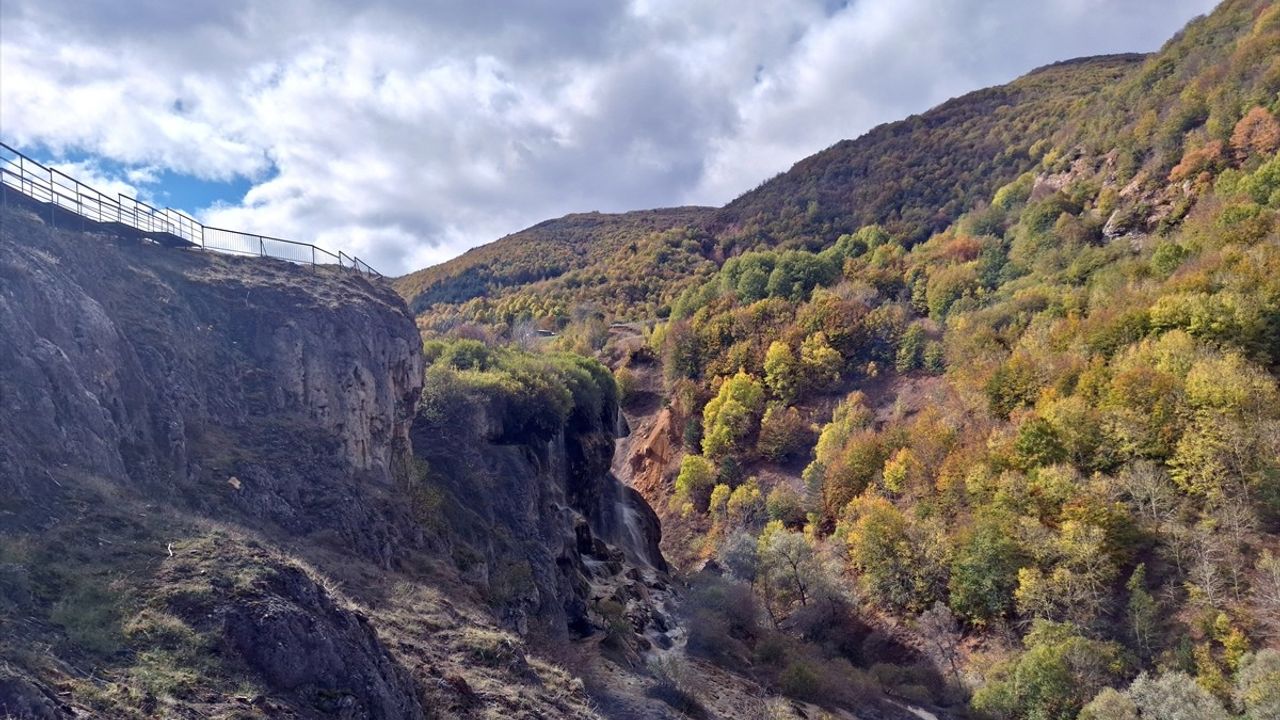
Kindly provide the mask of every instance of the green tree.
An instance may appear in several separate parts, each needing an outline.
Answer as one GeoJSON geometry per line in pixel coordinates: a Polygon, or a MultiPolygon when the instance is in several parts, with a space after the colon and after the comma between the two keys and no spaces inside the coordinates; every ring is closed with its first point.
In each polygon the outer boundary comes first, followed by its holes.
{"type": "Polygon", "coordinates": [[[800,393],[802,381],[799,362],[790,346],[782,341],[773,341],[766,352],[764,367],[766,383],[776,398],[785,404],[793,403],[800,393]]]}
{"type": "Polygon", "coordinates": [[[672,500],[673,508],[680,512],[685,513],[696,511],[705,513],[709,506],[712,491],[716,484],[717,470],[714,464],[705,457],[689,454],[683,458],[675,483],[675,490],[672,500]]]}
{"type": "Polygon", "coordinates": [[[703,414],[703,453],[713,459],[721,459],[733,454],[740,453],[748,447],[747,442],[756,431],[759,416],[764,404],[764,392],[762,386],[755,378],[744,371],[740,371],[723,382],[717,395],[705,406],[703,414]]]}
{"type": "Polygon", "coordinates": [[[805,521],[804,497],[787,482],[779,482],[768,494],[766,498],[766,509],[769,519],[782,522],[784,526],[791,527],[799,525],[805,521]]]}
{"type": "Polygon", "coordinates": [[[1020,468],[1027,469],[1054,464],[1066,460],[1066,451],[1057,432],[1051,423],[1046,419],[1036,416],[1028,419],[1020,425],[1014,441],[1014,460],[1020,468]]]}
{"type": "Polygon", "coordinates": [[[1126,664],[1122,649],[1117,643],[1087,639],[1073,625],[1037,620],[1024,639],[1025,653],[994,668],[987,684],[974,693],[972,704],[976,710],[999,720],[1074,720],[1086,702],[1095,697],[1102,687],[1113,684],[1122,677],[1126,664]]]}
{"type": "Polygon", "coordinates": [[[932,546],[923,528],[915,527],[890,501],[874,496],[863,496],[850,505],[851,520],[846,530],[846,541],[850,562],[858,572],[862,585],[870,597],[895,610],[920,610],[926,608],[941,596],[946,580],[946,570],[937,548],[932,546]]]}
{"type": "Polygon", "coordinates": [[[1159,609],[1155,600],[1146,588],[1145,564],[1139,563],[1126,583],[1129,596],[1127,607],[1127,619],[1136,650],[1144,658],[1151,658],[1159,629],[1159,609]]]}
{"type": "Polygon", "coordinates": [[[895,369],[900,373],[905,373],[923,367],[923,353],[926,339],[923,326],[918,323],[914,323],[907,328],[898,347],[895,364],[895,369]]]}
{"type": "Polygon", "coordinates": [[[980,625],[1004,616],[1013,609],[1014,593],[1018,583],[1018,571],[1028,559],[1017,539],[1016,525],[1012,517],[998,512],[990,511],[980,515],[969,532],[961,536],[951,564],[949,586],[951,607],[969,621],[980,625]]]}

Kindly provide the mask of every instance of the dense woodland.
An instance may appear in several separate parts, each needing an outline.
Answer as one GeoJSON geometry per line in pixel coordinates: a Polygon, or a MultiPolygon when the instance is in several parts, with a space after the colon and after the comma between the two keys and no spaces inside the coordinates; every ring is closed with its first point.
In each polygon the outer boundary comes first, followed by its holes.
{"type": "MultiPolygon", "coordinates": [[[[528,368],[549,363],[561,379],[591,374],[562,355],[489,348],[472,338],[529,343],[522,328],[556,329],[555,347],[590,354],[605,345],[607,322],[641,320],[648,343],[615,368],[624,401],[641,362],[661,361],[665,401],[678,421],[685,450],[662,513],[668,558],[686,569],[713,560],[724,572],[695,580],[688,603],[691,651],[755,677],[793,697],[846,705],[873,688],[956,712],[997,719],[1280,718],[1280,25],[1280,6],[1258,0],[1229,0],[1148,58],[1118,57],[1058,65],[826,150],[717,212],[682,210],[669,227],[611,227],[596,259],[497,282],[469,262],[442,268],[415,288],[435,376],[509,394],[513,413],[547,390],[528,368]]],[[[561,397],[547,406],[566,413],[576,404],[561,397]]]]}

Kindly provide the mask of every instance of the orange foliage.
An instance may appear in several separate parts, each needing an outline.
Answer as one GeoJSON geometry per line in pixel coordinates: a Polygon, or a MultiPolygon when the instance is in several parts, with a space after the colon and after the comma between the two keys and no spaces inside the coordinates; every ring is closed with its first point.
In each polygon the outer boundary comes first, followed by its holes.
{"type": "Polygon", "coordinates": [[[1258,106],[1249,111],[1237,124],[1232,133],[1231,144],[1237,158],[1242,161],[1252,155],[1266,155],[1280,150],[1280,122],[1265,108],[1258,106]]]}
{"type": "Polygon", "coordinates": [[[967,262],[977,258],[981,250],[981,243],[978,239],[971,236],[959,236],[950,241],[945,247],[943,251],[944,256],[956,262],[967,262]]]}
{"type": "Polygon", "coordinates": [[[1171,182],[1180,182],[1189,178],[1198,176],[1203,172],[1214,169],[1221,165],[1224,155],[1224,144],[1218,140],[1214,140],[1199,148],[1188,150],[1184,155],[1181,161],[1171,170],[1169,178],[1171,182]]]}

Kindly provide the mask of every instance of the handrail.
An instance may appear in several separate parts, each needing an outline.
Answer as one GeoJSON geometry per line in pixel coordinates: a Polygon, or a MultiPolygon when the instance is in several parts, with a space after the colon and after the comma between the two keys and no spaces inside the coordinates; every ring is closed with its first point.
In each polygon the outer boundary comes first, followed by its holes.
{"type": "Polygon", "coordinates": [[[162,209],[120,193],[114,199],[57,169],[45,166],[5,143],[0,142],[0,195],[9,188],[39,204],[48,206],[50,224],[56,223],[55,210],[68,212],[90,222],[123,225],[147,235],[169,236],[187,246],[214,252],[270,257],[300,264],[319,265],[337,265],[371,277],[382,278],[381,274],[359,258],[340,251],[335,253],[313,244],[207,226],[181,211],[168,207],[162,209]]]}

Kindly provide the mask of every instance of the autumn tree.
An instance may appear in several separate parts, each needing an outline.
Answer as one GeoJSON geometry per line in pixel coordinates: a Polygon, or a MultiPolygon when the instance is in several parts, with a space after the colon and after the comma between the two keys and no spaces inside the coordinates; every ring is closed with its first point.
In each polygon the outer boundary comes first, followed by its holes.
{"type": "Polygon", "coordinates": [[[890,501],[874,496],[863,496],[850,506],[850,518],[847,522],[846,539],[850,562],[857,571],[866,592],[882,604],[897,610],[922,609],[941,597],[946,581],[945,550],[938,535],[931,533],[928,527],[913,524],[890,501]]]}
{"type": "Polygon", "coordinates": [[[1014,605],[1014,592],[1018,584],[1018,571],[1028,559],[1017,538],[1016,527],[1013,517],[994,511],[988,511],[978,516],[972,529],[961,536],[954,553],[950,569],[949,594],[951,607],[963,617],[977,624],[982,624],[1001,617],[1011,611],[1014,605]]]}
{"type": "Polygon", "coordinates": [[[1125,666],[1123,650],[1117,643],[1087,639],[1073,625],[1037,620],[1024,638],[1025,652],[1013,659],[993,668],[989,681],[974,694],[971,704],[980,712],[999,720],[1022,720],[1027,717],[1042,720],[1074,720],[1081,708],[1103,688],[1119,681],[1125,666]]]}
{"type": "Polygon", "coordinates": [[[825,332],[819,331],[809,336],[801,343],[800,362],[803,373],[803,387],[808,390],[820,390],[828,388],[839,380],[843,362],[841,354],[832,347],[825,332]]]}
{"type": "Polygon", "coordinates": [[[705,455],[713,459],[720,459],[733,454],[740,453],[748,448],[747,442],[756,431],[759,416],[764,406],[764,392],[760,383],[752,376],[744,371],[740,371],[735,375],[724,380],[717,395],[705,406],[703,414],[703,434],[702,447],[705,455]]]}
{"type": "Polygon", "coordinates": [[[808,442],[811,441],[809,428],[795,407],[770,406],[766,411],[761,421],[757,450],[762,457],[777,462],[784,462],[797,456],[807,449],[808,442]]]}
{"type": "Polygon", "coordinates": [[[716,484],[717,470],[714,464],[706,458],[698,455],[689,454],[682,459],[681,466],[675,482],[675,490],[672,500],[672,507],[686,514],[693,511],[706,512],[709,506],[712,492],[716,484]]]}
{"type": "Polygon", "coordinates": [[[764,364],[765,381],[773,395],[784,404],[794,402],[800,393],[802,381],[799,362],[789,344],[775,339],[770,345],[766,353],[764,364]]]}
{"type": "Polygon", "coordinates": [[[1280,122],[1265,107],[1257,106],[1244,115],[1234,128],[1231,138],[1231,146],[1238,160],[1243,161],[1252,156],[1265,156],[1280,150],[1280,122]]]}

